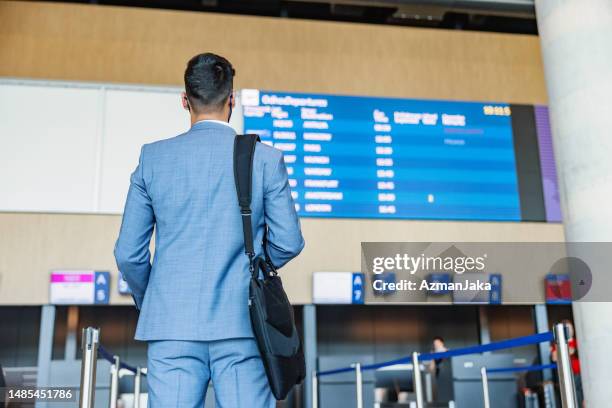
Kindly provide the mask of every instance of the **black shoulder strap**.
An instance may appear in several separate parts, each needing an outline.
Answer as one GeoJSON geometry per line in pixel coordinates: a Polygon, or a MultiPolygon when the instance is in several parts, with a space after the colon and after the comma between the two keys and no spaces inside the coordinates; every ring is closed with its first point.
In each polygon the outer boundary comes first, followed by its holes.
{"type": "Polygon", "coordinates": [[[254,153],[256,144],[259,140],[259,136],[252,134],[236,135],[234,143],[233,163],[236,188],[239,206],[242,218],[245,252],[249,258],[251,270],[253,267],[253,258],[255,255],[253,241],[253,235],[251,219],[252,180],[252,176],[254,153]]]}

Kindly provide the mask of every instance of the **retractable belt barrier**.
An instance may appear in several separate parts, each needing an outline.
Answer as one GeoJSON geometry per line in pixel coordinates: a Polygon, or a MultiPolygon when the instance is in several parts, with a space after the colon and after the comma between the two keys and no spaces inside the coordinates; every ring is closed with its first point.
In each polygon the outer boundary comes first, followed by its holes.
{"type": "Polygon", "coordinates": [[[123,375],[121,371],[123,369],[134,375],[134,408],[140,408],[141,384],[142,376],[146,376],[146,370],[140,367],[136,367],[121,361],[120,357],[110,352],[99,343],[100,329],[89,327],[83,330],[83,336],[82,346],[83,354],[81,370],[81,382],[79,402],[79,408],[90,408],[94,407],[95,395],[96,373],[97,359],[98,355],[111,363],[110,374],[111,378],[110,385],[110,397],[109,408],[116,408],[117,404],[119,388],[119,380],[123,375]]]}
{"type": "MultiPolygon", "coordinates": [[[[495,342],[477,346],[473,346],[451,350],[444,352],[418,354],[420,362],[436,359],[442,359],[459,356],[486,352],[518,347],[545,342],[554,340],[552,332],[542,333],[495,342]]],[[[373,364],[360,366],[362,371],[373,370],[393,365],[411,363],[413,359],[412,355],[406,357],[373,364]]],[[[348,366],[341,368],[318,372],[318,377],[354,371],[354,367],[348,366]]]]}
{"type": "Polygon", "coordinates": [[[487,373],[494,373],[515,372],[523,372],[540,371],[550,369],[557,369],[557,364],[553,363],[551,364],[540,365],[522,366],[514,367],[492,368],[486,368],[487,373]]]}
{"type": "MultiPolygon", "coordinates": [[[[99,345],[98,348],[98,352],[100,356],[112,364],[115,364],[115,355],[111,353],[105,348],[101,345],[99,345]]],[[[136,374],[139,369],[138,367],[133,366],[121,361],[120,364],[120,368],[126,369],[134,374],[136,374]]],[[[141,372],[143,373],[141,374],[146,376],[146,372],[141,372]]]]}
{"type": "MultiPolygon", "coordinates": [[[[526,336],[475,346],[466,347],[442,352],[421,354],[414,352],[409,356],[377,363],[366,365],[355,363],[350,366],[312,373],[313,388],[313,408],[318,408],[318,377],[333,375],[350,372],[355,372],[357,407],[363,407],[363,393],[362,372],[400,364],[412,363],[414,373],[413,378],[417,404],[417,408],[424,408],[423,387],[420,374],[420,362],[486,352],[531,345],[555,340],[559,351],[559,367],[555,364],[538,365],[515,367],[489,368],[481,367],[485,408],[488,408],[488,383],[487,374],[506,372],[520,372],[553,369],[558,368],[561,377],[562,399],[563,408],[577,408],[575,394],[575,387],[572,376],[567,342],[568,338],[568,328],[563,324],[556,324],[553,332],[549,332],[526,336]]],[[[82,343],[83,354],[81,372],[81,388],[79,403],[79,408],[89,408],[94,407],[97,357],[98,355],[111,363],[110,408],[116,408],[121,369],[127,370],[134,375],[134,408],[140,408],[141,378],[147,373],[140,367],[136,367],[121,361],[119,356],[113,354],[99,344],[99,329],[89,327],[83,330],[82,343]]]]}
{"type": "MultiPolygon", "coordinates": [[[[567,328],[562,324],[557,324],[554,331],[514,338],[486,344],[455,349],[442,352],[426,353],[420,354],[416,351],[409,356],[373,364],[365,365],[355,363],[350,366],[321,371],[313,371],[312,375],[313,387],[313,408],[318,408],[318,378],[333,375],[355,371],[356,385],[357,407],[363,407],[361,375],[361,371],[373,370],[398,364],[408,364],[412,363],[414,375],[413,376],[414,388],[416,396],[417,408],[425,407],[423,387],[420,374],[420,363],[426,361],[494,351],[548,342],[555,341],[560,351],[559,372],[565,373],[570,370],[567,343],[567,328]]],[[[545,365],[538,365],[515,367],[489,368],[482,367],[481,372],[483,380],[483,389],[485,404],[485,408],[488,408],[488,386],[487,373],[516,372],[536,371],[557,368],[557,364],[547,364],[545,365]]],[[[562,398],[563,408],[578,408],[571,396],[575,394],[572,375],[565,375],[562,382],[562,393],[567,396],[562,398]]]]}
{"type": "Polygon", "coordinates": [[[525,366],[513,367],[491,368],[481,367],[481,376],[483,392],[483,396],[484,408],[490,408],[489,382],[488,378],[488,374],[496,373],[515,372],[519,372],[540,371],[548,369],[556,369],[558,364],[554,364],[537,365],[525,366]]]}

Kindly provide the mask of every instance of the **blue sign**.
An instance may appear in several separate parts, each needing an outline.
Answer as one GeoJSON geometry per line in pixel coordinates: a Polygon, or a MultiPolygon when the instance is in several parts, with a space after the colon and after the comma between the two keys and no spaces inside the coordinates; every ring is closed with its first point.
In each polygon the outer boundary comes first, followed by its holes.
{"type": "Polygon", "coordinates": [[[118,285],[118,293],[122,295],[130,295],[133,293],[132,292],[127,282],[123,277],[121,272],[119,272],[118,285]]]}
{"type": "Polygon", "coordinates": [[[300,216],[323,217],[439,219],[496,220],[521,220],[521,215],[510,106],[502,103],[489,103],[288,93],[246,89],[241,93],[244,119],[244,133],[257,133],[262,141],[283,151],[296,207],[300,216]]]}
{"type": "Polygon", "coordinates": [[[94,271],[94,304],[108,304],[110,299],[110,273],[107,271],[94,271]]]}
{"type": "Polygon", "coordinates": [[[352,304],[364,304],[365,295],[364,290],[364,285],[365,277],[363,273],[352,273],[352,304]]]}
{"type": "Polygon", "coordinates": [[[502,274],[491,274],[489,278],[489,282],[491,285],[491,290],[489,293],[489,304],[502,304],[502,274]]]}
{"type": "MultiPolygon", "coordinates": [[[[442,287],[448,287],[448,284],[451,283],[451,275],[447,273],[432,273],[427,276],[427,281],[430,287],[432,283],[443,283],[442,287]]],[[[441,289],[439,290],[428,290],[428,294],[435,295],[442,295],[447,294],[452,292],[447,289],[441,289]]],[[[437,287],[437,284],[432,286],[437,287]]]]}
{"type": "Polygon", "coordinates": [[[390,287],[387,284],[396,283],[396,276],[395,272],[385,272],[377,276],[377,279],[382,281],[382,285],[379,286],[385,289],[379,290],[374,289],[374,293],[378,295],[385,295],[394,293],[394,291],[386,288],[390,287]]]}

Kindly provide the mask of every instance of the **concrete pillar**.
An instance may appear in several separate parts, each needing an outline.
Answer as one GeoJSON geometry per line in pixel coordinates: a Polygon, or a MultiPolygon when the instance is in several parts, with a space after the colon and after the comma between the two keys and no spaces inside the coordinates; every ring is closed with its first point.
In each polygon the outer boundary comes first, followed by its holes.
{"type": "MultiPolygon", "coordinates": [[[[612,0],[536,0],[536,9],[550,109],[556,161],[560,182],[562,208],[567,242],[612,241],[612,0]]],[[[609,351],[612,340],[612,302],[577,302],[573,305],[582,369],[582,377],[586,403],[589,408],[609,407],[612,400],[612,358],[609,351]]],[[[593,275],[593,285],[597,285],[598,275],[593,275]]]]}

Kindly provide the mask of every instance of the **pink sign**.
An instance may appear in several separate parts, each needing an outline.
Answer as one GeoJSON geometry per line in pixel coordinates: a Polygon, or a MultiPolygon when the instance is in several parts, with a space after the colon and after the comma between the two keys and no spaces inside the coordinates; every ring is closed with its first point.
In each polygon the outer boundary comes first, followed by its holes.
{"type": "Polygon", "coordinates": [[[52,271],[50,277],[50,285],[49,302],[52,304],[91,304],[95,303],[95,272],[87,270],[61,270],[57,271],[52,271]]]}
{"type": "Polygon", "coordinates": [[[93,282],[94,278],[93,273],[81,273],[59,272],[52,272],[51,277],[51,283],[70,282],[83,282],[81,283],[89,282],[93,282]]]}

